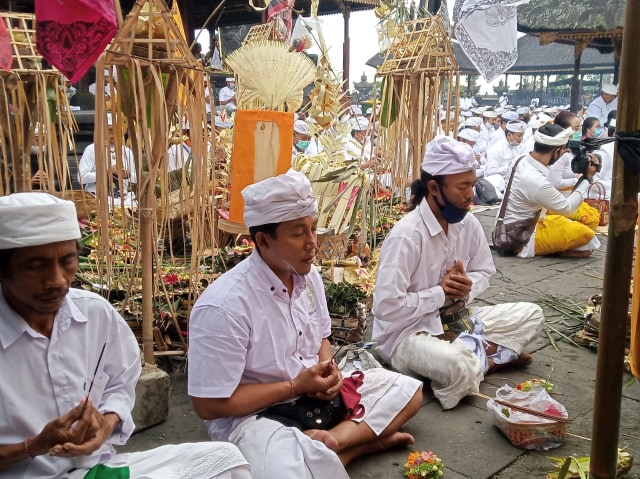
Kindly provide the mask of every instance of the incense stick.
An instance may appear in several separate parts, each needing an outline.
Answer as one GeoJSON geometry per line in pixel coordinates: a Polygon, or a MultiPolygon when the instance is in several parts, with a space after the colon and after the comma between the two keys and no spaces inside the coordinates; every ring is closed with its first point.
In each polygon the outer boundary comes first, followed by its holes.
{"type": "Polygon", "coordinates": [[[552,415],[542,412],[538,411],[522,406],[517,405],[491,397],[481,393],[477,392],[472,394],[474,395],[488,400],[492,400],[498,404],[523,412],[539,417],[547,419],[555,422],[564,423],[571,423],[570,419],[552,415]]]}
{"type": "Polygon", "coordinates": [[[88,401],[98,372],[102,359],[106,346],[106,341],[102,346],[100,354],[97,361],[93,375],[89,388],[86,394],[86,400],[82,411],[84,414],[84,410],[88,401]]]}

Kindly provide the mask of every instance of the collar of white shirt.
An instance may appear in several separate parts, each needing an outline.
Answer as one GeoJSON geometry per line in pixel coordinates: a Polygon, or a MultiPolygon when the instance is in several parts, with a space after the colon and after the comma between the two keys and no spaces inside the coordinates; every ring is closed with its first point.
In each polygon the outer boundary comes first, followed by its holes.
{"type": "MultiPolygon", "coordinates": [[[[9,306],[0,289],[0,330],[0,343],[5,350],[9,347],[22,335],[26,333],[35,338],[43,336],[29,327],[26,321],[16,312],[9,306]]],[[[69,328],[72,320],[80,323],[87,322],[87,319],[69,299],[68,295],[55,317],[55,322],[60,331],[64,331],[69,328]]]]}
{"type": "MultiPolygon", "coordinates": [[[[273,271],[264,261],[260,255],[258,250],[254,249],[249,257],[246,261],[249,261],[249,270],[255,269],[259,279],[256,289],[265,292],[269,292],[280,295],[287,292],[286,288],[284,284],[273,271]]],[[[307,285],[306,275],[301,275],[294,272],[294,291],[292,297],[296,298],[306,289],[307,285]]]]}

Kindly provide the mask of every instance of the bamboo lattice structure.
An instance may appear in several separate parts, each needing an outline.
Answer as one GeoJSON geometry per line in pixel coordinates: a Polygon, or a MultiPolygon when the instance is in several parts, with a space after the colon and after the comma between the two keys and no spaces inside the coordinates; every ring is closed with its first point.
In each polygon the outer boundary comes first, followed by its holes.
{"type": "Polygon", "coordinates": [[[7,30],[12,52],[12,68],[10,72],[0,71],[0,196],[16,191],[29,191],[33,188],[53,192],[57,183],[59,189],[65,190],[70,183],[67,154],[74,149],[73,133],[77,127],[64,92],[61,73],[56,69],[44,69],[42,59],[36,48],[35,25],[35,15],[10,12],[0,12],[0,18],[7,30]],[[37,182],[31,179],[37,171],[40,178],[37,182]]]}
{"type": "Polygon", "coordinates": [[[457,124],[458,111],[455,99],[459,76],[458,68],[450,42],[443,25],[441,17],[437,15],[403,23],[399,26],[399,30],[376,76],[383,80],[382,104],[378,113],[374,105],[373,123],[379,122],[376,153],[381,158],[383,169],[391,174],[393,192],[403,195],[409,180],[419,178],[426,144],[437,134],[440,123],[441,107],[445,111],[447,125],[452,114],[457,124]]]}
{"type": "Polygon", "coordinates": [[[252,26],[249,30],[245,38],[242,43],[242,45],[253,41],[268,40],[278,40],[276,29],[273,22],[268,22],[266,23],[252,26]]]}
{"type": "Polygon", "coordinates": [[[97,63],[97,84],[103,84],[105,67],[109,73],[115,68],[117,75],[109,74],[112,96],[110,115],[113,119],[116,169],[121,177],[126,165],[122,152],[125,141],[133,152],[137,180],[136,201],[131,209],[123,198],[113,198],[112,163],[107,135],[107,109],[102,88],[97,90],[95,144],[105,146],[96,150],[96,164],[99,235],[96,258],[101,282],[108,289],[121,287],[127,293],[120,310],[126,318],[133,317],[142,323],[142,343],[145,362],[154,363],[154,355],[185,354],[187,347],[183,334],[191,307],[202,288],[200,263],[205,248],[211,248],[213,239],[212,182],[208,153],[214,138],[210,138],[204,96],[204,72],[194,58],[173,17],[163,0],[149,0],[136,3],[120,28],[114,41],[97,63]],[[173,132],[190,129],[190,154],[178,170],[169,173],[168,151],[171,137],[184,140],[173,132]],[[115,216],[134,250],[125,261],[114,253],[109,224],[115,216]],[[187,284],[180,299],[171,294],[174,287],[166,279],[166,270],[173,271],[187,284]],[[164,351],[167,347],[164,333],[170,331],[178,340],[175,351],[164,351]],[[157,349],[154,354],[154,335],[157,349]]]}

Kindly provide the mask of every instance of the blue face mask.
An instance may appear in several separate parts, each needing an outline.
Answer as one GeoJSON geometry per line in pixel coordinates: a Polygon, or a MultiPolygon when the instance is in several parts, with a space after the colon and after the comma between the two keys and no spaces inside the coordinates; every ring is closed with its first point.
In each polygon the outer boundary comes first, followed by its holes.
{"type": "Polygon", "coordinates": [[[442,197],[444,201],[444,205],[440,204],[436,196],[433,197],[444,219],[450,224],[454,224],[460,222],[465,217],[469,210],[457,207],[450,202],[440,187],[440,192],[442,197]]]}
{"type": "Polygon", "coordinates": [[[594,134],[594,138],[598,138],[603,135],[604,131],[604,128],[600,127],[599,127],[595,129],[594,134]]]}
{"type": "Polygon", "coordinates": [[[581,141],[582,135],[580,131],[575,131],[571,139],[573,141],[581,141]]]}
{"type": "Polygon", "coordinates": [[[302,151],[304,151],[309,147],[310,141],[308,140],[298,140],[296,143],[297,148],[302,151]]]}

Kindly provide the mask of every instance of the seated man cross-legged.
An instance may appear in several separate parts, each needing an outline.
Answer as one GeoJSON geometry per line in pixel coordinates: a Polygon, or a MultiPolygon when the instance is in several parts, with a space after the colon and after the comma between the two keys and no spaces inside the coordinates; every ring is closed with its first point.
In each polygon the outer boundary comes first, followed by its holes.
{"type": "MultiPolygon", "coordinates": [[[[422,403],[421,382],[381,368],[366,370],[361,384],[355,388],[364,412],[345,420],[343,415],[325,429],[293,427],[285,420],[276,420],[272,414],[275,410],[292,412],[314,398],[324,400],[316,408],[321,412],[335,404],[344,379],[332,359],[332,349],[328,340],[331,325],[322,280],[314,265],[316,247],[317,205],[308,180],[302,173],[290,172],[249,186],[242,191],[245,204],[244,218],[256,247],[249,257],[212,283],[197,300],[190,318],[189,390],[196,412],[206,421],[211,439],[229,441],[237,445],[249,462],[253,479],[348,479],[344,466],[356,457],[390,447],[413,443],[413,437],[398,430],[418,411],[422,403]]],[[[345,385],[354,378],[344,378],[345,385]]]]}
{"type": "Polygon", "coordinates": [[[185,479],[190,478],[247,479],[251,477],[247,463],[233,444],[206,442],[164,446],[147,451],[116,454],[113,446],[125,444],[135,428],[130,414],[134,404],[135,388],[141,371],[140,350],[133,333],[127,323],[105,299],[91,292],[69,288],[78,267],[78,240],[80,232],[74,203],[43,193],[31,192],[0,197],[0,397],[0,479],[77,479],[88,477],[95,479],[185,479]]]}
{"type": "Polygon", "coordinates": [[[412,183],[411,211],[393,226],[382,247],[373,301],[374,326],[372,340],[378,342],[377,352],[384,361],[403,374],[429,378],[435,396],[445,409],[454,408],[464,396],[477,392],[486,373],[508,365],[527,365],[534,359],[522,350],[539,335],[543,324],[543,313],[539,306],[529,303],[511,303],[467,309],[467,304],[489,287],[489,278],[496,272],[482,225],[468,212],[474,195],[477,165],[472,148],[445,136],[438,136],[427,145],[420,179],[412,183]]]}

